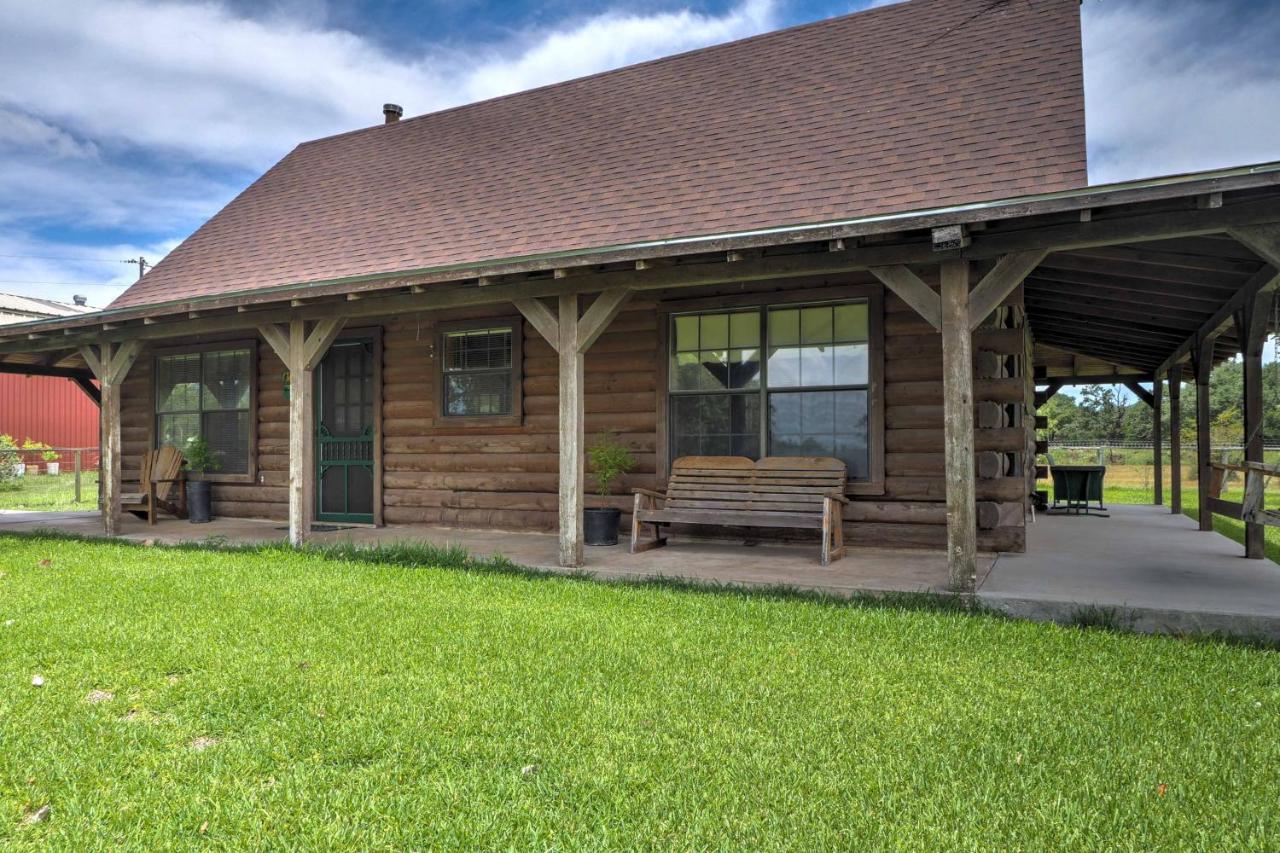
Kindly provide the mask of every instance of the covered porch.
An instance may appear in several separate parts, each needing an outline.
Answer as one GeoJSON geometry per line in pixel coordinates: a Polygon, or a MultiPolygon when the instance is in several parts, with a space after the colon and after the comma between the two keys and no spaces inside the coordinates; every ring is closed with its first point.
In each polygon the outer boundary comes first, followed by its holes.
{"type": "MultiPolygon", "coordinates": [[[[1077,361],[1033,375],[1045,347],[1106,363],[1127,383],[1156,382],[1150,400],[1159,412],[1161,383],[1177,398],[1183,376],[1194,380],[1199,404],[1201,467],[1208,465],[1207,380],[1212,364],[1243,350],[1246,357],[1246,424],[1250,459],[1261,453],[1259,355],[1280,267],[1280,165],[1272,165],[835,222],[646,243],[337,280],[108,311],[90,316],[10,327],[0,334],[0,371],[68,376],[100,389],[103,421],[103,528],[108,535],[136,535],[121,511],[121,392],[144,345],[235,334],[263,343],[281,367],[291,393],[272,403],[288,420],[252,446],[267,445],[285,464],[243,483],[245,511],[287,503],[287,538],[297,546],[316,536],[316,433],[313,378],[317,367],[348,324],[406,315],[425,317],[457,309],[511,309],[541,341],[554,365],[554,410],[536,414],[554,427],[539,484],[553,475],[558,534],[526,541],[556,544],[554,559],[539,552],[516,558],[528,564],[606,570],[586,559],[581,528],[587,481],[583,457],[587,425],[585,359],[630,301],[676,294],[722,299],[735,289],[776,281],[781,290],[822,289],[845,279],[893,296],[911,313],[884,359],[884,380],[872,373],[867,392],[874,400],[896,382],[883,407],[883,428],[869,430],[874,491],[852,492],[845,534],[867,533],[869,544],[905,544],[903,533],[924,530],[946,551],[902,557],[889,575],[913,578],[916,565],[944,566],[913,585],[969,593],[986,585],[991,561],[980,552],[981,535],[1012,530],[1008,550],[1020,550],[1034,482],[1034,405],[1070,382],[1094,381],[1077,361]]],[[[665,435],[666,383],[645,376],[646,422],[656,419],[649,483],[662,487],[671,455],[665,435]]],[[[370,445],[374,523],[382,522],[384,452],[380,422],[375,414],[370,445]]],[[[679,568],[696,562],[687,548],[652,558],[679,568]]],[[[1201,530],[1210,530],[1210,512],[1234,510],[1201,495],[1201,530]]],[[[461,501],[454,486],[436,483],[426,500],[461,501]]],[[[1261,557],[1261,525],[1250,524],[1248,555],[1261,557]]],[[[1133,523],[1111,525],[1157,541],[1162,532],[1133,523]]],[[[486,479],[494,495],[517,478],[506,471],[486,479]]],[[[425,412],[403,404],[404,421],[422,429],[425,412]]],[[[529,534],[501,533],[511,557],[529,534]]],[[[258,525],[265,534],[283,535],[278,521],[258,525]]],[[[408,527],[359,536],[409,535],[408,527]]],[[[660,346],[655,369],[664,370],[667,348],[660,346]]]]}

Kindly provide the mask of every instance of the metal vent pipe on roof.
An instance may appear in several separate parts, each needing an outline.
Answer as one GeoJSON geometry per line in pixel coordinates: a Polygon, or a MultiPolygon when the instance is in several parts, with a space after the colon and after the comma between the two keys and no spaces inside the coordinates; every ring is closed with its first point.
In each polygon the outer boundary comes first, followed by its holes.
{"type": "Polygon", "coordinates": [[[77,294],[73,296],[73,302],[76,306],[80,306],[82,307],[87,306],[87,297],[77,294]]]}
{"type": "Polygon", "coordinates": [[[383,105],[383,112],[386,125],[392,123],[399,121],[403,113],[403,109],[399,104],[388,103],[383,105]]]}

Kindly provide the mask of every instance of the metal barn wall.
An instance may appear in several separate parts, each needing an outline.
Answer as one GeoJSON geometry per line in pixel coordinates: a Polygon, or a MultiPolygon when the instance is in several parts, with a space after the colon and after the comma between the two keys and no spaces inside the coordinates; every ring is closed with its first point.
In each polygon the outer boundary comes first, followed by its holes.
{"type": "Polygon", "coordinates": [[[62,378],[0,374],[0,434],[8,434],[20,443],[27,438],[60,448],[97,448],[99,410],[92,400],[70,380],[62,378]]]}

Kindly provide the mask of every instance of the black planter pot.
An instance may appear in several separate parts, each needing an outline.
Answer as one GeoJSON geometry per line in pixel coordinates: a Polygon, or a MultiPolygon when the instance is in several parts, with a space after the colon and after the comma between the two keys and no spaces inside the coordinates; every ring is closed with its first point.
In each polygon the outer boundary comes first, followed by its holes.
{"type": "Polygon", "coordinates": [[[211,483],[206,480],[190,480],[186,482],[188,519],[192,524],[207,523],[212,520],[211,503],[211,483]]]}
{"type": "Polygon", "coordinates": [[[597,546],[611,546],[617,544],[621,511],[615,508],[585,508],[584,513],[584,540],[586,545],[597,546]]]}

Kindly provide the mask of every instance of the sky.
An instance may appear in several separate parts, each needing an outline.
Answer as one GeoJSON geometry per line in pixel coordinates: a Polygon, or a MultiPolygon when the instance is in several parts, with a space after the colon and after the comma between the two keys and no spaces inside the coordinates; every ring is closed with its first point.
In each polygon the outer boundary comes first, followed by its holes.
{"type": "MultiPolygon", "coordinates": [[[[394,0],[376,4],[347,0],[93,0],[0,0],[0,291],[67,300],[78,292],[103,307],[138,275],[125,258],[159,259],[300,141],[381,122],[382,102],[400,103],[409,116],[878,5],[885,0],[752,0],[600,2],[497,2],[493,0],[394,0]]],[[[1280,4],[1260,0],[1085,0],[1082,7],[1091,184],[1280,159],[1280,4]]]]}

